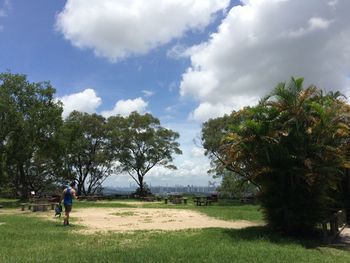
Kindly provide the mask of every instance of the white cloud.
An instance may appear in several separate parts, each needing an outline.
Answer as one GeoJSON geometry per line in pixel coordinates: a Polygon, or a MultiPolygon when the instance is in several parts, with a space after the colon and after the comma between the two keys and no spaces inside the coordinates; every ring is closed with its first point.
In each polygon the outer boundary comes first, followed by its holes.
{"type": "Polygon", "coordinates": [[[177,44],[173,46],[167,51],[167,57],[170,58],[177,60],[182,58],[186,58],[190,56],[190,50],[189,48],[185,46],[180,44],[177,44]]]}
{"type": "Polygon", "coordinates": [[[173,39],[182,37],[187,31],[201,29],[210,23],[215,13],[226,8],[229,4],[230,0],[125,0],[121,1],[105,0],[68,0],[62,12],[58,14],[57,19],[56,27],[64,36],[68,40],[76,47],[83,48],[93,49],[97,56],[105,57],[113,61],[132,55],[146,54],[151,50],[160,45],[167,43],[173,39]]]}
{"type": "Polygon", "coordinates": [[[130,114],[131,112],[136,111],[141,114],[145,113],[146,109],[148,105],[148,102],[145,102],[141,97],[134,99],[121,100],[117,101],[117,102],[112,110],[108,111],[102,111],[101,114],[105,117],[109,117],[114,115],[118,115],[126,116],[130,114]]]}
{"type": "Polygon", "coordinates": [[[75,110],[83,112],[91,113],[95,113],[97,108],[101,105],[102,101],[100,97],[97,96],[95,91],[92,89],[85,89],[85,90],[81,92],[63,96],[64,97],[57,98],[63,103],[64,107],[63,116],[64,118],[68,116],[71,112],[75,110]]]}
{"type": "Polygon", "coordinates": [[[259,97],[266,95],[278,82],[287,81],[291,76],[300,77],[305,77],[305,85],[314,84],[326,90],[336,89],[350,96],[350,17],[347,12],[350,8],[350,1],[344,0],[335,1],[319,0],[297,1],[293,0],[244,0],[242,6],[233,6],[219,27],[217,32],[212,34],[208,41],[190,49],[191,55],[191,65],[183,75],[180,87],[180,95],[193,97],[199,102],[199,106],[190,115],[191,119],[202,120],[238,109],[245,105],[250,105],[256,103],[259,97]]]}
{"type": "Polygon", "coordinates": [[[203,157],[204,155],[204,148],[201,148],[197,146],[193,147],[191,151],[191,155],[194,157],[203,157]]]}
{"type": "Polygon", "coordinates": [[[210,103],[206,102],[202,103],[200,103],[200,104],[194,111],[190,113],[189,118],[189,120],[193,120],[204,121],[209,119],[210,118],[215,118],[223,115],[232,111],[232,108],[224,105],[222,104],[218,104],[214,105],[210,103]]]}
{"type": "MultiPolygon", "coordinates": [[[[2,5],[1,7],[0,5],[0,19],[3,18],[7,17],[9,11],[12,7],[12,3],[10,2],[13,0],[4,0],[3,4],[2,5]]],[[[0,24],[0,32],[4,30],[4,26],[0,24]]]]}
{"type": "Polygon", "coordinates": [[[156,166],[150,170],[148,177],[150,180],[155,178],[159,179],[168,180],[168,176],[176,177],[177,181],[187,184],[185,180],[191,180],[191,179],[196,181],[201,180],[200,183],[206,182],[210,177],[208,176],[207,171],[210,167],[208,159],[205,163],[199,162],[193,159],[189,159],[177,164],[177,170],[171,170],[160,166],[156,166]],[[202,176],[202,181],[201,179],[202,176]]]}
{"type": "Polygon", "coordinates": [[[10,2],[13,0],[4,0],[3,4],[2,5],[1,7],[0,5],[0,18],[2,17],[6,17],[8,12],[12,7],[12,3],[10,2]]]}
{"type": "Polygon", "coordinates": [[[308,23],[308,27],[302,27],[297,30],[294,30],[282,35],[286,37],[300,37],[311,32],[315,30],[320,30],[327,29],[330,25],[332,21],[327,20],[322,18],[317,17],[313,17],[309,19],[308,23]]]}
{"type": "Polygon", "coordinates": [[[338,0],[332,0],[328,2],[328,5],[334,8],[336,8],[337,3],[338,5],[338,0]]]}
{"type": "Polygon", "coordinates": [[[149,90],[142,90],[142,92],[144,95],[144,97],[150,97],[154,95],[154,92],[149,90]]]}

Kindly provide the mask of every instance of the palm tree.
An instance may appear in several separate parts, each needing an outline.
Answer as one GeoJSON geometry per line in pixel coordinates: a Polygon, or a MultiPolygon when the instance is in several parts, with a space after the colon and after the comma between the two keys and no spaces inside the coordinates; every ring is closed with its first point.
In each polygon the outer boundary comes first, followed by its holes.
{"type": "Polygon", "coordinates": [[[240,122],[231,126],[223,147],[227,164],[239,171],[250,176],[249,180],[253,181],[261,187],[260,198],[266,218],[273,227],[289,232],[312,229],[316,223],[321,221],[337,207],[334,196],[344,167],[349,167],[347,152],[350,132],[349,125],[349,107],[341,97],[341,93],[324,94],[313,85],[303,89],[303,79],[292,79],[287,83],[280,83],[269,96],[265,98],[255,107],[242,110],[236,113],[240,118],[240,122]]]}

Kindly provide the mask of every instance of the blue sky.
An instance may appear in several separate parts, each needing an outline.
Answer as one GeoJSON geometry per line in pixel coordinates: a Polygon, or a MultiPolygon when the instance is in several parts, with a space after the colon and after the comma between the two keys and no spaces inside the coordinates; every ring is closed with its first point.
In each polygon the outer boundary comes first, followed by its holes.
{"type": "Polygon", "coordinates": [[[200,31],[195,32],[189,31],[180,39],[175,39],[166,44],[156,48],[145,55],[131,57],[114,64],[104,58],[96,57],[91,50],[74,48],[55,27],[57,14],[65,7],[65,1],[49,1],[45,0],[33,1],[27,1],[11,0],[6,12],[8,14],[0,20],[3,27],[0,46],[1,52],[1,71],[10,70],[14,73],[26,73],[31,81],[40,81],[49,80],[57,90],[57,95],[61,96],[82,91],[87,88],[93,88],[103,101],[98,111],[110,109],[117,100],[140,97],[144,96],[141,90],[148,90],[154,92],[153,96],[148,99],[149,103],[148,109],[157,116],[161,117],[167,107],[177,105],[174,118],[186,119],[187,113],[193,106],[191,99],[179,101],[178,87],[182,74],[190,64],[189,59],[174,60],[168,57],[167,52],[173,45],[180,44],[186,46],[190,46],[201,43],[207,39],[210,32],[214,32],[223,14],[218,13],[214,21],[200,31]]]}
{"type": "MultiPolygon", "coordinates": [[[[57,91],[57,97],[65,103],[65,114],[74,109],[108,115],[117,113],[126,115],[129,111],[150,112],[161,120],[162,124],[179,132],[181,136],[180,142],[184,155],[174,160],[179,169],[175,172],[157,168],[145,179],[155,185],[191,184],[204,185],[211,179],[206,172],[209,167],[208,160],[203,157],[203,149],[192,142],[199,136],[201,123],[211,117],[216,117],[247,105],[255,103],[280,81],[286,81],[291,76],[304,76],[306,84],[315,84],[326,90],[337,89],[350,96],[349,82],[350,64],[350,22],[346,10],[350,10],[350,2],[346,0],[246,0],[241,2],[225,0],[114,0],[38,0],[34,1],[0,0],[0,70],[26,74],[31,81],[50,81],[57,91]]],[[[110,185],[129,185],[130,178],[123,176],[114,176],[106,182],[110,185]]]]}

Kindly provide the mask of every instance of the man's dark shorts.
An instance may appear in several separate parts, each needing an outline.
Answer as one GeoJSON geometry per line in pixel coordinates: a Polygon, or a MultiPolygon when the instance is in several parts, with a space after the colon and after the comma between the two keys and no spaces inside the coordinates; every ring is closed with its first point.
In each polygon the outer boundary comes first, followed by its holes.
{"type": "Polygon", "coordinates": [[[72,208],[72,205],[64,204],[66,214],[68,211],[68,213],[71,212],[72,208]]]}

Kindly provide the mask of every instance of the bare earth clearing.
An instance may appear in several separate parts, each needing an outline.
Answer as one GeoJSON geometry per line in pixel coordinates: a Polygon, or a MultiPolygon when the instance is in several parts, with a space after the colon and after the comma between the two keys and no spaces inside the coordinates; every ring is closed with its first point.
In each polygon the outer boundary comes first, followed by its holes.
{"type": "MultiPolygon", "coordinates": [[[[176,209],[164,209],[142,208],[81,208],[73,210],[71,216],[76,220],[74,223],[85,227],[80,232],[87,233],[106,232],[110,231],[115,232],[121,232],[143,230],[154,230],[171,231],[185,229],[194,229],[215,227],[222,228],[231,228],[238,229],[253,226],[259,226],[260,224],[244,220],[228,221],[212,218],[196,211],[176,209]]],[[[33,213],[29,211],[21,211],[18,209],[9,209],[5,211],[0,211],[0,215],[22,214],[26,215],[43,217],[50,220],[57,220],[53,215],[53,211],[33,213]]],[[[62,221],[64,213],[62,213],[62,221]]]]}
{"type": "Polygon", "coordinates": [[[155,209],[133,208],[88,208],[76,210],[72,214],[72,216],[79,219],[79,224],[86,226],[85,232],[89,233],[111,231],[120,231],[151,230],[174,230],[200,228],[218,227],[221,228],[234,228],[236,229],[259,225],[259,224],[243,220],[237,221],[226,221],[212,218],[197,212],[188,210],[172,209],[155,209]]]}

